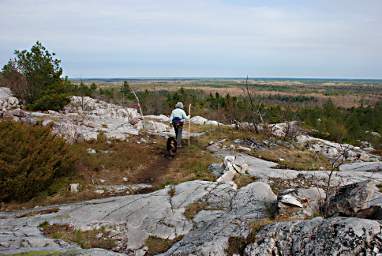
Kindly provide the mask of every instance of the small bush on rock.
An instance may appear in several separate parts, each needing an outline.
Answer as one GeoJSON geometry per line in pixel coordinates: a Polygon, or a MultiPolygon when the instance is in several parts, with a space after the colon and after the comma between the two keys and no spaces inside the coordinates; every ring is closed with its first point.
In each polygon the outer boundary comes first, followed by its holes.
{"type": "Polygon", "coordinates": [[[68,103],[69,99],[68,95],[73,86],[67,79],[61,79],[63,71],[60,65],[61,61],[55,58],[55,54],[48,51],[40,42],[36,42],[29,51],[27,50],[20,51],[16,50],[14,58],[10,59],[8,63],[3,67],[0,84],[10,88],[16,97],[24,103],[28,109],[35,110],[60,110],[68,103]]]}
{"type": "Polygon", "coordinates": [[[0,201],[8,201],[12,200],[19,201],[25,201],[35,196],[49,187],[60,177],[67,176],[72,172],[75,160],[67,145],[64,140],[51,134],[49,128],[28,125],[9,121],[1,121],[0,127],[0,201]]]}

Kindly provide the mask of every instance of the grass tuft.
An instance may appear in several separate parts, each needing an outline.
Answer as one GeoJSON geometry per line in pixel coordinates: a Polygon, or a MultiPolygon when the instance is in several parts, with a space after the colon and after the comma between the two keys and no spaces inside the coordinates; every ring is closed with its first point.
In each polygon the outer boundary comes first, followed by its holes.
{"type": "Polygon", "coordinates": [[[144,255],[150,256],[158,254],[163,253],[170,249],[172,245],[179,241],[183,238],[183,236],[179,236],[172,240],[168,239],[164,239],[154,236],[150,236],[146,239],[145,244],[148,248],[148,252],[144,255]]]}
{"type": "Polygon", "coordinates": [[[192,220],[196,214],[197,214],[202,210],[206,209],[208,206],[209,205],[205,202],[196,202],[189,204],[186,208],[184,214],[187,219],[192,220]]]}
{"type": "Polygon", "coordinates": [[[257,178],[249,175],[245,175],[241,174],[242,175],[235,175],[234,180],[233,180],[239,189],[240,188],[247,186],[247,185],[252,183],[256,181],[257,178]]]}
{"type": "Polygon", "coordinates": [[[42,222],[39,226],[45,236],[55,239],[60,239],[67,242],[73,242],[79,245],[84,249],[95,248],[100,248],[108,250],[112,250],[116,245],[116,241],[110,238],[110,232],[105,230],[105,228],[96,229],[85,231],[80,230],[66,224],[53,224],[51,225],[47,222],[42,222]]]}

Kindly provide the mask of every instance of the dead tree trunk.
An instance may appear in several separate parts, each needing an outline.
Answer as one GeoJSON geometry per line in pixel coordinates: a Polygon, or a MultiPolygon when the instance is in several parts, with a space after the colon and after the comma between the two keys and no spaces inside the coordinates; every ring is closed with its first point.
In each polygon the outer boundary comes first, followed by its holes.
{"type": "Polygon", "coordinates": [[[130,89],[136,100],[138,105],[139,109],[142,119],[143,129],[144,127],[144,117],[142,109],[139,98],[138,97],[134,90],[131,88],[130,89]]]}
{"type": "MultiPolygon", "coordinates": [[[[335,171],[338,171],[339,166],[343,164],[344,163],[346,159],[346,154],[347,156],[349,148],[341,148],[341,152],[340,153],[331,163],[331,168],[325,189],[326,196],[325,194],[325,200],[324,204],[323,211],[324,216],[327,216],[328,212],[329,202],[331,192],[331,182],[335,171]]],[[[339,185],[338,188],[340,185],[339,183],[339,185]]]]}
{"type": "Polygon", "coordinates": [[[261,110],[262,103],[260,102],[256,105],[251,92],[249,88],[248,81],[248,76],[246,77],[245,86],[245,91],[249,100],[250,105],[252,114],[253,114],[253,122],[254,128],[256,133],[259,133],[258,123],[264,123],[263,117],[260,108],[261,110]]]}

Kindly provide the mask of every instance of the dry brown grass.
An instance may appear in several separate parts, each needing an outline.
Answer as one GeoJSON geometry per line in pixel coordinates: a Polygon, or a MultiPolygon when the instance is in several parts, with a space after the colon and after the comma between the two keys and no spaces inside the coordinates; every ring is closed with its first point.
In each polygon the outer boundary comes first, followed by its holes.
{"type": "Polygon", "coordinates": [[[226,255],[230,256],[235,255],[244,255],[244,252],[245,248],[248,244],[246,239],[242,237],[229,237],[228,242],[228,246],[226,250],[225,251],[226,255]]]}
{"type": "Polygon", "coordinates": [[[382,191],[382,183],[378,184],[377,183],[377,187],[381,193],[382,191]]]}
{"type": "Polygon", "coordinates": [[[234,181],[238,188],[241,188],[247,185],[256,181],[256,177],[251,176],[247,175],[237,175],[234,177],[234,181]]]}
{"type": "Polygon", "coordinates": [[[146,239],[145,244],[148,248],[148,252],[145,255],[149,256],[154,255],[156,255],[165,252],[170,249],[172,245],[179,241],[184,237],[182,236],[176,237],[176,238],[172,240],[168,239],[163,239],[158,237],[152,236],[150,236],[146,239]]]}
{"type": "Polygon", "coordinates": [[[206,145],[211,141],[216,142],[225,139],[224,145],[232,144],[233,140],[238,139],[242,140],[249,139],[254,139],[260,141],[269,138],[269,135],[265,133],[256,133],[247,129],[235,129],[230,127],[220,126],[199,126],[199,131],[205,132],[205,135],[197,139],[199,142],[206,145]]]}
{"type": "Polygon", "coordinates": [[[30,217],[38,215],[42,215],[46,214],[55,213],[59,211],[59,208],[55,207],[53,208],[52,208],[41,210],[33,211],[22,214],[16,216],[17,218],[30,217]]]}
{"type": "Polygon", "coordinates": [[[275,222],[274,220],[266,219],[259,219],[261,220],[256,220],[250,223],[250,232],[247,238],[241,237],[230,237],[228,240],[228,246],[226,250],[225,249],[226,255],[243,255],[245,247],[249,244],[255,242],[256,238],[256,234],[265,226],[269,224],[271,224],[275,222]]]}
{"type": "Polygon", "coordinates": [[[310,151],[303,149],[291,149],[286,147],[278,146],[278,147],[270,149],[252,151],[251,155],[265,160],[272,161],[278,163],[277,168],[285,169],[304,170],[319,170],[321,166],[326,170],[330,169],[330,162],[322,156],[314,153],[310,151]]]}
{"type": "Polygon", "coordinates": [[[193,140],[189,147],[186,142],[184,147],[179,149],[175,158],[170,160],[165,157],[166,140],[160,137],[143,135],[147,143],[141,143],[140,139],[142,136],[130,138],[128,142],[117,142],[107,143],[100,135],[100,140],[92,142],[85,142],[72,145],[72,150],[79,160],[77,164],[75,175],[57,182],[54,189],[54,193],[47,194],[43,193],[30,201],[25,203],[12,202],[3,206],[1,210],[13,210],[21,208],[31,208],[37,205],[41,206],[54,204],[67,203],[117,195],[110,193],[99,194],[95,193],[96,185],[114,185],[143,183],[152,185],[154,189],[146,191],[146,193],[169,184],[177,184],[186,181],[198,179],[211,181],[215,179],[208,169],[209,164],[218,161],[211,153],[206,150],[207,145],[197,140],[193,140]],[[80,192],[76,193],[70,193],[67,186],[71,183],[80,183],[80,192]],[[96,149],[97,154],[91,154],[87,152],[88,148],[96,149]],[[128,181],[124,181],[126,177],[128,181]]]}
{"type": "Polygon", "coordinates": [[[208,206],[209,205],[205,202],[196,202],[189,204],[186,208],[184,214],[187,219],[192,220],[196,214],[197,214],[202,210],[206,209],[208,206]]]}
{"type": "MultiPolygon", "coordinates": [[[[381,96],[376,94],[364,94],[360,95],[353,93],[354,94],[338,95],[325,95],[325,87],[318,88],[312,89],[314,88],[300,87],[292,86],[290,91],[268,90],[252,88],[253,95],[264,96],[278,95],[283,96],[296,96],[303,95],[309,97],[313,97],[317,99],[320,104],[325,102],[330,99],[331,99],[336,106],[347,108],[355,107],[359,107],[361,100],[367,100],[370,104],[374,105],[381,100],[381,96]]],[[[230,86],[213,87],[205,85],[195,87],[195,85],[179,85],[169,84],[160,86],[147,84],[147,85],[136,87],[139,90],[143,90],[150,89],[151,91],[156,90],[161,90],[174,91],[178,90],[182,88],[186,90],[191,90],[196,88],[203,91],[207,94],[213,94],[218,93],[223,96],[227,94],[231,96],[243,96],[243,88],[233,84],[230,86]]],[[[282,84],[278,86],[283,87],[282,84]]]]}
{"type": "Polygon", "coordinates": [[[256,238],[257,233],[265,226],[271,224],[275,222],[277,222],[277,220],[274,220],[266,218],[264,219],[254,220],[250,225],[250,233],[247,239],[249,243],[254,242],[256,238]]]}
{"type": "Polygon", "coordinates": [[[99,229],[95,229],[87,231],[83,231],[75,229],[69,225],[51,224],[45,222],[40,225],[41,230],[45,236],[55,239],[59,239],[63,240],[67,242],[72,242],[76,243],[85,249],[94,248],[101,248],[111,250],[116,246],[116,241],[110,238],[110,233],[103,228],[99,229]]]}

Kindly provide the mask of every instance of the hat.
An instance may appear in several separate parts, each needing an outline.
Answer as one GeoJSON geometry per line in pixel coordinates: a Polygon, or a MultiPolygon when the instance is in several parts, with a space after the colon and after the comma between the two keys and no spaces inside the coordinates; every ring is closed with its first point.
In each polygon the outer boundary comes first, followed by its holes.
{"type": "Polygon", "coordinates": [[[175,106],[177,108],[181,108],[182,110],[184,106],[182,102],[177,102],[175,106]]]}

